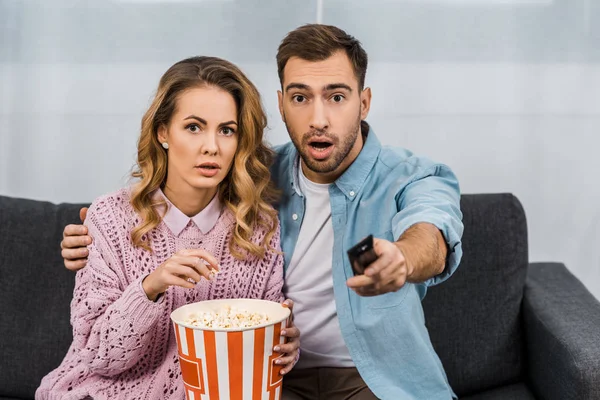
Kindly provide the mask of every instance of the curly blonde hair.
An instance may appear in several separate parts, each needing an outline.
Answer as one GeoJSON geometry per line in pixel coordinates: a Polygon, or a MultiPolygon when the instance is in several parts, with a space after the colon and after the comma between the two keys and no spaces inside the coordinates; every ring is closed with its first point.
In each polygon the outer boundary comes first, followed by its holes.
{"type": "Polygon", "coordinates": [[[273,152],[263,141],[263,133],[268,122],[262,106],[259,92],[246,76],[234,64],[219,58],[202,56],[185,59],[171,66],[162,77],[153,101],[143,118],[138,144],[137,167],[131,176],[140,180],[133,188],[131,204],[141,217],[141,223],[132,230],[131,237],[134,245],[151,250],[145,235],[159,224],[162,218],[156,210],[157,202],[152,197],[152,193],[165,185],[167,174],[167,154],[159,142],[157,134],[159,127],[168,125],[176,109],[178,97],[188,89],[209,86],[217,87],[231,94],[237,106],[238,120],[238,146],[231,169],[219,186],[218,193],[221,202],[232,211],[236,219],[232,240],[229,244],[230,251],[235,258],[242,259],[250,254],[262,259],[277,228],[277,213],[271,205],[276,193],[271,183],[269,167],[273,158],[273,152]],[[267,233],[261,243],[252,243],[251,238],[256,227],[263,227],[267,233]]]}

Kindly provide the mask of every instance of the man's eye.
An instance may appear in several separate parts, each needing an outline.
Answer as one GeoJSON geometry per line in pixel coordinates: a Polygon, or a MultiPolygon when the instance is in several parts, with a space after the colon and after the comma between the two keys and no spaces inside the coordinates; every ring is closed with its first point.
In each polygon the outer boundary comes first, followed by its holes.
{"type": "Polygon", "coordinates": [[[340,102],[342,101],[344,97],[341,95],[334,95],[333,98],[332,98],[334,102],[340,102]]]}
{"type": "Polygon", "coordinates": [[[304,102],[305,98],[304,96],[300,95],[295,95],[293,98],[294,101],[298,103],[300,103],[304,102]]]}

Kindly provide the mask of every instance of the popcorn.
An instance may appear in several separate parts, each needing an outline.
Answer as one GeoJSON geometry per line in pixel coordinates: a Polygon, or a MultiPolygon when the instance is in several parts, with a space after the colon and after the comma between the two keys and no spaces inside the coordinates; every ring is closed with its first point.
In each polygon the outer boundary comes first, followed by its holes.
{"type": "Polygon", "coordinates": [[[216,312],[204,312],[190,315],[184,322],[186,324],[198,327],[217,328],[227,329],[228,328],[248,328],[267,323],[269,322],[269,318],[266,314],[239,309],[227,305],[225,308],[216,312]]]}

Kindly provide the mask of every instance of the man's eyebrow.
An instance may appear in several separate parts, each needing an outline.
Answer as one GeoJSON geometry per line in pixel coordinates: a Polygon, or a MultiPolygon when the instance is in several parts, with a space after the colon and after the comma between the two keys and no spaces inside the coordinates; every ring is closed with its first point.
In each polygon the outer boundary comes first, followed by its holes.
{"type": "Polygon", "coordinates": [[[325,87],[324,91],[330,91],[339,89],[343,89],[349,91],[347,92],[352,92],[352,88],[346,84],[342,83],[332,83],[334,84],[329,84],[325,87]]]}
{"type": "Polygon", "coordinates": [[[286,92],[292,89],[309,90],[310,90],[310,86],[301,83],[297,83],[291,82],[293,83],[288,84],[285,89],[286,92]]]}

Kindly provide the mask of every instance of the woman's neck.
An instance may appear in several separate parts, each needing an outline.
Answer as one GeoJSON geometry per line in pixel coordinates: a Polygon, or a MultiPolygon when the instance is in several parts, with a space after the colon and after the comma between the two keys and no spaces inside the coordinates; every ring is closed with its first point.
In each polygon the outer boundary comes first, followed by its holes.
{"type": "Polygon", "coordinates": [[[170,186],[168,180],[163,189],[163,192],[170,202],[182,212],[189,217],[193,217],[203,210],[211,201],[217,192],[217,188],[211,189],[197,189],[188,186],[184,188],[178,187],[174,185],[170,186]]]}

